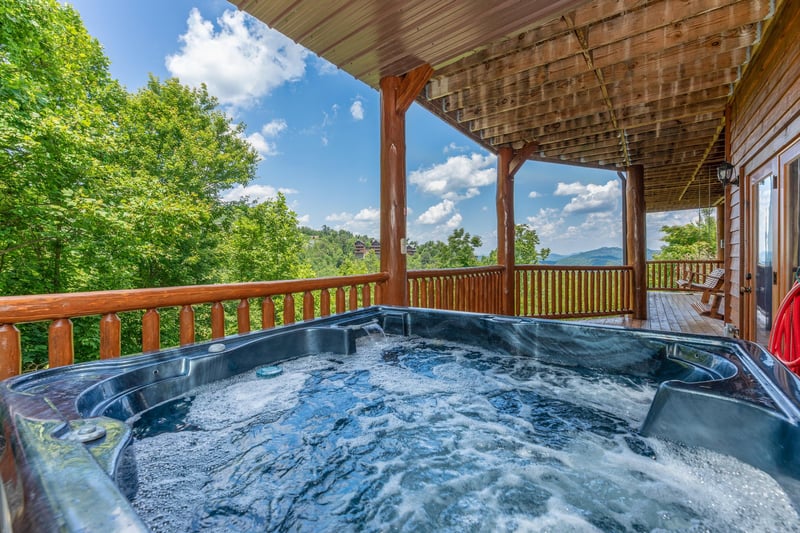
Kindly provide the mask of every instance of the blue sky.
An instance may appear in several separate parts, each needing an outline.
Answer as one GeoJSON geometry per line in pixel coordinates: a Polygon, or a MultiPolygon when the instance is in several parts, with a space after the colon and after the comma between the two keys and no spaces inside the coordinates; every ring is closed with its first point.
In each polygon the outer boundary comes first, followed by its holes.
{"type": "MultiPolygon", "coordinates": [[[[303,225],[319,228],[324,225],[379,237],[379,94],[223,0],[70,0],[90,33],[99,40],[111,62],[111,73],[131,92],[145,85],[150,73],[162,79],[176,77],[191,87],[204,82],[229,116],[247,125],[247,138],[262,156],[256,179],[246,188],[228,191],[226,198],[234,199],[246,194],[253,201],[283,192],[303,225]]],[[[482,254],[496,247],[495,183],[496,175],[495,157],[414,103],[407,116],[408,238],[415,241],[443,240],[458,226],[483,239],[482,254]]],[[[543,246],[562,254],[621,244],[621,187],[616,172],[547,164],[527,161],[515,178],[515,213],[517,223],[526,223],[537,230],[543,246]]],[[[683,224],[698,216],[696,211],[648,215],[648,248],[660,248],[659,229],[663,224],[683,224]]]]}

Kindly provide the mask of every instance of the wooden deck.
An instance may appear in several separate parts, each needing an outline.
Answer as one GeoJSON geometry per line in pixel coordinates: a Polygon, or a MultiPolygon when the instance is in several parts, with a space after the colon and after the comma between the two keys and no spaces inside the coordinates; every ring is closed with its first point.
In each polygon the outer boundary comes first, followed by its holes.
{"type": "Polygon", "coordinates": [[[605,317],[587,320],[585,322],[626,327],[721,336],[723,333],[724,321],[699,315],[690,305],[699,300],[701,294],[694,292],[648,292],[648,320],[634,320],[630,315],[605,317]]]}

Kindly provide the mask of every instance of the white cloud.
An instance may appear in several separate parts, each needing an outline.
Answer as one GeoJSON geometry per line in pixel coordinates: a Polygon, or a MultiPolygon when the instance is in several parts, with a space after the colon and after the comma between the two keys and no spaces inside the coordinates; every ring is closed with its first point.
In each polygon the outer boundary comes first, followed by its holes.
{"type": "Polygon", "coordinates": [[[281,119],[275,119],[263,126],[260,132],[253,133],[245,138],[256,150],[263,160],[270,156],[274,156],[278,154],[276,143],[269,141],[268,139],[276,137],[287,128],[287,124],[285,120],[281,119]]]}
{"type": "Polygon", "coordinates": [[[364,110],[362,101],[357,99],[353,103],[350,108],[350,112],[353,119],[357,121],[360,121],[364,119],[364,110]]]}
{"type": "Polygon", "coordinates": [[[310,217],[309,213],[304,215],[300,216],[297,217],[298,224],[304,225],[308,225],[310,221],[310,217]]]}
{"type": "Polygon", "coordinates": [[[361,210],[354,216],[354,220],[359,221],[378,221],[380,218],[380,209],[369,207],[361,210]]]}
{"type": "Polygon", "coordinates": [[[261,133],[257,132],[246,137],[247,142],[256,150],[263,160],[267,157],[277,155],[278,153],[276,144],[272,142],[267,141],[261,133]]]}
{"type": "Polygon", "coordinates": [[[446,199],[441,202],[430,207],[418,217],[417,221],[423,224],[436,224],[440,222],[445,218],[455,211],[455,204],[452,200],[446,199]]]}
{"type": "Polygon", "coordinates": [[[531,191],[528,196],[530,198],[537,198],[541,196],[541,194],[536,191],[531,191]]]}
{"type": "Polygon", "coordinates": [[[497,158],[492,154],[484,156],[474,153],[469,156],[464,155],[451,157],[444,163],[427,168],[414,171],[408,177],[409,182],[416,185],[423,192],[450,199],[455,201],[471,196],[462,196],[461,190],[467,189],[467,194],[475,195],[478,191],[478,187],[494,184],[496,180],[496,170],[494,166],[497,158]],[[471,194],[468,189],[474,189],[471,194]]]}
{"type": "Polygon", "coordinates": [[[448,144],[448,145],[444,147],[443,152],[444,153],[446,154],[450,152],[466,152],[469,148],[466,146],[462,146],[458,145],[454,142],[452,142],[448,144]]]}
{"type": "Polygon", "coordinates": [[[211,21],[205,20],[197,8],[192,8],[187,21],[187,32],[179,37],[182,44],[180,51],[166,57],[165,64],[171,75],[178,77],[182,82],[195,87],[205,83],[210,93],[218,98],[222,104],[237,107],[251,107],[261,98],[280,85],[301,79],[304,75],[307,50],[241,11],[227,10],[217,20],[218,32],[211,21]]]}
{"type": "Polygon", "coordinates": [[[576,182],[571,184],[559,183],[554,195],[566,195],[575,196],[570,201],[563,209],[564,214],[584,214],[605,211],[609,211],[615,209],[620,198],[620,186],[618,180],[610,180],[604,185],[589,184],[585,185],[576,182]]]}
{"type": "Polygon", "coordinates": [[[298,190],[287,188],[281,188],[277,189],[268,185],[253,184],[245,186],[239,184],[232,188],[222,192],[220,196],[221,200],[227,202],[234,202],[247,199],[252,204],[259,204],[276,197],[279,191],[285,195],[296,194],[298,190]]]}
{"type": "Polygon", "coordinates": [[[535,229],[539,237],[543,238],[558,235],[564,223],[564,219],[557,209],[549,208],[543,208],[534,216],[527,217],[527,221],[530,226],[535,229]]]}
{"type": "Polygon", "coordinates": [[[379,234],[380,209],[371,207],[362,208],[357,214],[347,212],[333,213],[326,216],[325,220],[333,223],[334,229],[345,229],[357,233],[364,233],[368,235],[375,236],[379,234]]]}
{"type": "Polygon", "coordinates": [[[337,73],[339,69],[335,65],[324,59],[314,54],[316,68],[319,75],[332,75],[337,73]]]}
{"type": "Polygon", "coordinates": [[[560,196],[565,195],[575,195],[580,194],[586,191],[587,186],[579,182],[575,182],[568,184],[562,182],[558,182],[554,195],[560,196]]]}
{"type": "Polygon", "coordinates": [[[455,215],[448,220],[446,224],[446,227],[450,229],[454,229],[459,227],[463,219],[462,215],[459,213],[455,213],[455,215]]]}
{"type": "Polygon", "coordinates": [[[265,136],[270,137],[276,137],[282,132],[287,129],[287,122],[283,119],[274,119],[263,126],[261,131],[265,136]]]}
{"type": "Polygon", "coordinates": [[[693,209],[691,210],[686,210],[666,212],[648,213],[646,216],[646,228],[648,239],[647,248],[658,249],[666,244],[663,240],[664,233],[660,230],[664,226],[686,225],[693,222],[697,222],[699,218],[698,210],[693,209]]]}
{"type": "Polygon", "coordinates": [[[353,219],[353,214],[348,212],[342,212],[340,213],[333,213],[326,216],[325,219],[326,221],[335,222],[341,222],[351,220],[353,219]]]}

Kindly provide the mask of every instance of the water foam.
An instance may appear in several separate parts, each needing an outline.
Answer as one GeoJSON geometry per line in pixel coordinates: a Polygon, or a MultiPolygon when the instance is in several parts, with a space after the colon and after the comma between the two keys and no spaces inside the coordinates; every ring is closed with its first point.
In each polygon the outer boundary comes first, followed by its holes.
{"type": "Polygon", "coordinates": [[[153,531],[251,530],[484,531],[800,531],[800,519],[783,491],[770,476],[726,456],[644,438],[635,433],[656,388],[645,380],[583,372],[549,365],[536,360],[491,353],[449,342],[380,340],[364,339],[353,356],[320,355],[282,363],[283,375],[268,381],[245,375],[197,390],[186,417],[190,430],[137,440],[133,448],[140,466],[140,488],[133,505],[153,531]]]}

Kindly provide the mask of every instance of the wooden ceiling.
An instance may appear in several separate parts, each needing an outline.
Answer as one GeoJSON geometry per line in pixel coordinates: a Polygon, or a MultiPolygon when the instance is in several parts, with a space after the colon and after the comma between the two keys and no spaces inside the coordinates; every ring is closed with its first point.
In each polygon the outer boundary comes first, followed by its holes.
{"type": "Polygon", "coordinates": [[[485,0],[234,0],[239,7],[375,89],[383,76],[398,76],[428,62],[435,72],[417,102],[493,152],[508,144],[518,149],[532,142],[538,147],[529,159],[622,170],[631,165],[644,165],[647,212],[710,206],[721,201],[724,191],[715,176],[716,166],[725,159],[725,107],[783,0],[485,0]]]}

